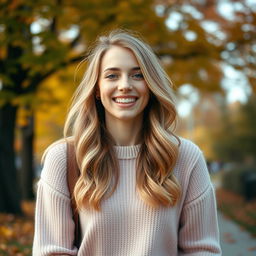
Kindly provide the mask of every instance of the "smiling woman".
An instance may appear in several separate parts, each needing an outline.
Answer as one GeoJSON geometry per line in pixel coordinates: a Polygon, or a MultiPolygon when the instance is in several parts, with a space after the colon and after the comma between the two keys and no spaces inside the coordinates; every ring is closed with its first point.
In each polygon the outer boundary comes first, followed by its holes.
{"type": "Polygon", "coordinates": [[[46,150],[43,169],[38,187],[33,255],[65,255],[130,256],[205,255],[221,255],[218,231],[215,196],[203,155],[199,148],[191,142],[175,135],[174,130],[176,119],[176,112],[171,82],[150,46],[132,34],[118,30],[99,38],[95,47],[88,59],[88,68],[74,96],[64,129],[64,139],[53,144],[46,150]],[[69,191],[66,180],[67,144],[72,144],[80,172],[73,193],[69,191]],[[71,196],[74,196],[79,214],[81,233],[81,245],[74,245],[74,223],[70,203],[71,196]]]}

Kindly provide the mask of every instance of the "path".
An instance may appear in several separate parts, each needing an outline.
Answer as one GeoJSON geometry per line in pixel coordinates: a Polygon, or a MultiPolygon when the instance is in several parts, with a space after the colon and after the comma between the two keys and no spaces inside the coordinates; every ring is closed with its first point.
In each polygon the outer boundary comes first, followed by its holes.
{"type": "Polygon", "coordinates": [[[218,214],[219,218],[220,239],[221,241],[222,255],[225,256],[256,256],[256,238],[251,237],[247,232],[242,230],[239,226],[225,217],[219,212],[218,214]]]}

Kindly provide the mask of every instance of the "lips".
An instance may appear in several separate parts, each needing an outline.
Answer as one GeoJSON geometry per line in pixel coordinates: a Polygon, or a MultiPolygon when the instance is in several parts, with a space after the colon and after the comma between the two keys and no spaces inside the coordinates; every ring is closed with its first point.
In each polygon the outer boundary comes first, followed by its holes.
{"type": "Polygon", "coordinates": [[[129,96],[130,97],[114,97],[113,99],[116,103],[127,104],[134,103],[137,99],[137,97],[133,97],[129,96]]]}

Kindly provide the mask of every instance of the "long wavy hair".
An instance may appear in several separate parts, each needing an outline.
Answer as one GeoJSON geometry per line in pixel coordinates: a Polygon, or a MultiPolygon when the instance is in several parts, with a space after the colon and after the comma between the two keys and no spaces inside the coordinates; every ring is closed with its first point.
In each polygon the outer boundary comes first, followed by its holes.
{"type": "Polygon", "coordinates": [[[144,112],[144,120],[141,134],[142,140],[139,154],[137,158],[137,173],[136,182],[137,190],[141,198],[145,203],[157,208],[161,206],[167,207],[175,205],[180,196],[181,191],[180,186],[172,171],[175,165],[178,155],[178,148],[180,144],[179,138],[174,134],[174,130],[176,121],[176,112],[172,84],[168,76],[161,66],[158,59],[150,47],[136,35],[126,31],[115,30],[105,36],[99,37],[94,48],[92,49],[87,58],[87,69],[81,82],[73,96],[72,103],[66,121],[64,129],[64,139],[71,140],[75,147],[75,152],[78,164],[81,174],[75,186],[74,195],[78,208],[88,207],[96,210],[100,210],[101,202],[110,196],[115,191],[119,178],[119,171],[117,159],[115,154],[113,141],[105,126],[104,109],[103,105],[96,97],[101,60],[106,51],[115,45],[128,49],[134,54],[139,64],[142,73],[150,91],[150,100],[144,112]]]}

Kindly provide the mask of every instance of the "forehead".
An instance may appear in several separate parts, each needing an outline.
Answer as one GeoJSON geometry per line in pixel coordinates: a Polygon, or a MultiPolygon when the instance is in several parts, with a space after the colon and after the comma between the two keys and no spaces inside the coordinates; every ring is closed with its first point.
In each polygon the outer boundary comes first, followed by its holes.
{"type": "Polygon", "coordinates": [[[108,49],[103,56],[101,60],[101,70],[104,71],[104,69],[111,67],[113,67],[123,69],[127,69],[137,67],[139,66],[138,62],[133,52],[129,49],[119,46],[110,46],[112,47],[108,49]]]}

